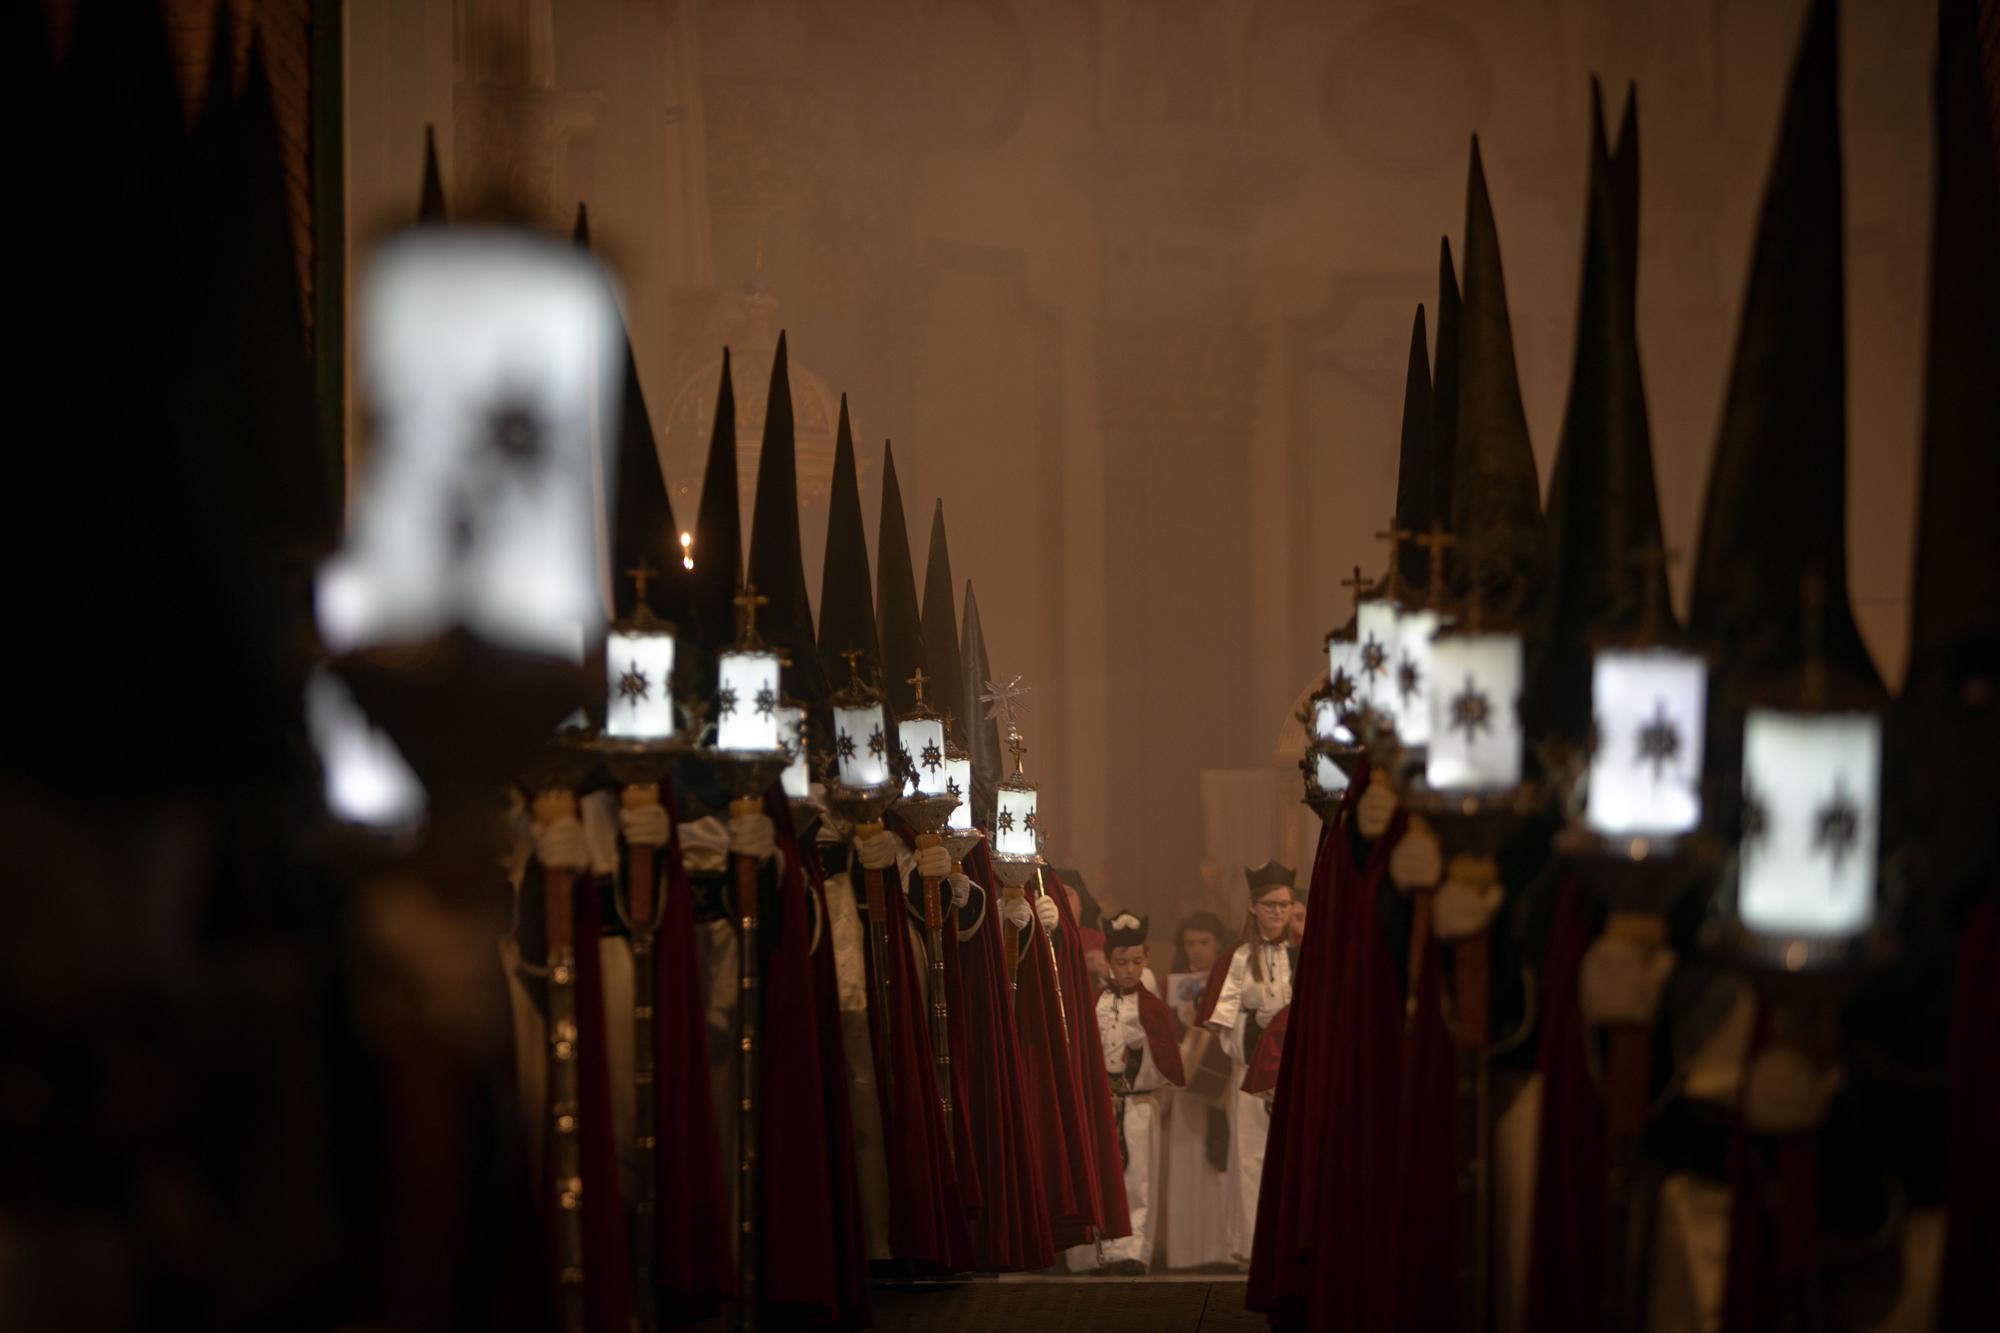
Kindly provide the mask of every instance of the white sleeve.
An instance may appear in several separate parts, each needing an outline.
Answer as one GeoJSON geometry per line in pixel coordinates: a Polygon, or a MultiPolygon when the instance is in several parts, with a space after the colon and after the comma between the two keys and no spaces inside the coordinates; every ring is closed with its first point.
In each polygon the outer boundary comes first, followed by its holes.
{"type": "Polygon", "coordinates": [[[1219,1031],[1224,1049],[1236,1059],[1242,1060],[1242,1035],[1245,1016],[1242,1009],[1242,995],[1248,974],[1248,956],[1245,946],[1239,946],[1233,954],[1220,994],[1206,1026],[1219,1031]]]}
{"type": "Polygon", "coordinates": [[[1124,1070],[1125,1051],[1118,1038],[1119,1023],[1117,997],[1108,989],[1098,997],[1095,1008],[1101,1048],[1107,1071],[1116,1074],[1124,1070]]]}

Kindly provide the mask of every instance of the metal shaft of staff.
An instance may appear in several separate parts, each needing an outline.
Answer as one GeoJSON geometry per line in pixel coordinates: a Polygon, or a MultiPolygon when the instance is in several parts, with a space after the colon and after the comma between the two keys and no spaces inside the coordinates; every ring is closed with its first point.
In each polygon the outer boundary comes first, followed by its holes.
{"type": "MultiPolygon", "coordinates": [[[[876,1077],[885,1099],[892,1089],[892,1070],[886,1056],[890,1048],[892,1012],[890,1007],[891,985],[888,963],[890,955],[888,931],[892,913],[887,901],[886,872],[868,869],[864,866],[859,869],[863,884],[864,898],[869,916],[868,931],[879,1030],[884,1058],[877,1061],[876,1077]]],[[[856,842],[883,833],[883,825],[877,821],[858,825],[855,830],[856,842]]]]}
{"type": "MultiPolygon", "coordinates": [[[[939,1100],[945,1123],[947,1151],[955,1156],[955,1136],[951,1130],[954,1113],[948,1006],[945,975],[943,906],[940,880],[925,876],[921,881],[924,917],[929,953],[928,981],[931,1046],[938,1084],[939,1100]]],[[[942,839],[933,832],[917,835],[918,850],[942,845],[942,839]]]]}
{"type": "MultiPolygon", "coordinates": [[[[657,984],[654,961],[660,903],[657,892],[655,848],[632,843],[627,846],[625,903],[634,969],[633,1035],[634,1039],[634,1146],[638,1175],[633,1254],[635,1289],[642,1294],[639,1324],[642,1331],[653,1326],[651,1306],[644,1296],[652,1291],[657,1218],[657,1069],[655,1039],[657,984]]],[[[627,785],[620,794],[622,807],[633,810],[659,803],[659,787],[651,783],[627,785]]]]}
{"type": "MultiPolygon", "coordinates": [[[[559,1325],[567,1333],[581,1333],[584,1319],[584,1268],[574,932],[575,885],[572,871],[543,867],[543,883],[548,966],[548,1164],[556,1206],[556,1272],[559,1325]]],[[[535,797],[534,812],[538,825],[576,818],[578,806],[573,792],[546,791],[535,797]]]]}
{"type": "MultiPolygon", "coordinates": [[[[1070,1045],[1070,1030],[1063,998],[1056,954],[1050,934],[1046,931],[1039,931],[1048,953],[1052,993],[1061,1024],[1066,1048],[1070,1045]]],[[[1041,866],[1037,865],[1034,872],[1038,896],[1048,896],[1041,866]]]]}
{"type": "MultiPolygon", "coordinates": [[[[758,863],[753,857],[738,855],[733,858],[740,931],[738,941],[739,1005],[738,1100],[738,1289],[737,1328],[751,1330],[757,1327],[759,1143],[757,1129],[757,1041],[761,1016],[758,933],[758,863]]],[[[762,803],[753,797],[732,802],[732,815],[753,815],[762,811],[762,803]]]]}

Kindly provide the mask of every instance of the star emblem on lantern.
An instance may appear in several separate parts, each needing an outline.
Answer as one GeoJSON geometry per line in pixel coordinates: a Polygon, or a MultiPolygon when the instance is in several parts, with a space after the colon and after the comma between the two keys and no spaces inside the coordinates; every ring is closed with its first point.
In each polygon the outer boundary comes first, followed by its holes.
{"type": "Polygon", "coordinates": [[[1450,701],[1450,728],[1463,732],[1469,742],[1476,741],[1482,731],[1491,730],[1491,702],[1484,692],[1478,689],[1474,680],[1468,674],[1462,689],[1450,701]]]}
{"type": "Polygon", "coordinates": [[[1406,707],[1419,692],[1422,684],[1421,671],[1417,663],[1406,656],[1398,665],[1398,691],[1406,707]]]}
{"type": "Polygon", "coordinates": [[[886,753],[886,741],[881,727],[877,726],[872,731],[868,741],[868,751],[873,758],[882,758],[886,753]]]}
{"type": "Polygon", "coordinates": [[[1371,677],[1380,677],[1386,674],[1388,659],[1387,650],[1372,634],[1363,645],[1361,653],[1361,662],[1364,673],[1371,677]]]}
{"type": "Polygon", "coordinates": [[[486,420],[486,442],[492,450],[513,465],[523,465],[534,460],[542,449],[542,427],[532,407],[525,402],[509,401],[497,405],[486,420]]]}
{"type": "Polygon", "coordinates": [[[1656,703],[1656,714],[1640,728],[1637,739],[1637,752],[1640,762],[1652,766],[1654,781],[1658,783],[1679,756],[1682,743],[1680,732],[1674,720],[1668,715],[1664,701],[1656,703]]]}
{"type": "Polygon", "coordinates": [[[1354,700],[1356,693],[1356,684],[1352,677],[1343,669],[1334,674],[1330,682],[1330,693],[1336,704],[1344,708],[1354,700]]]}
{"type": "Polygon", "coordinates": [[[858,751],[854,738],[850,733],[843,731],[838,734],[836,741],[836,746],[839,760],[852,760],[858,751]]]}
{"type": "Polygon", "coordinates": [[[1769,824],[1766,808],[1760,796],[1753,791],[1746,789],[1743,794],[1740,816],[1740,842],[1746,850],[1761,842],[1768,832],[1769,824]]]}
{"type": "Polygon", "coordinates": [[[1013,832],[1015,824],[1015,818],[1012,811],[1003,809],[998,812],[996,822],[1000,832],[1013,832]]]}
{"type": "Polygon", "coordinates": [[[768,686],[762,686],[754,698],[754,707],[758,716],[767,718],[773,716],[777,703],[775,692],[768,686]]]}
{"type": "Polygon", "coordinates": [[[1846,791],[1844,779],[1837,777],[1834,791],[1826,803],[1814,813],[1814,849],[1827,853],[1837,874],[1844,860],[1853,850],[1860,837],[1861,814],[1853,799],[1846,791]]]}
{"type": "Polygon", "coordinates": [[[1026,831],[1033,833],[1038,830],[1038,811],[1030,811],[1025,815],[1023,823],[1026,831]]]}
{"type": "Polygon", "coordinates": [[[932,772],[937,772],[942,767],[943,759],[942,753],[935,742],[926,742],[921,754],[921,761],[924,768],[932,772]]]}
{"type": "Polygon", "coordinates": [[[963,800],[964,794],[955,778],[949,778],[946,787],[947,794],[954,799],[963,800]]]}
{"type": "Polygon", "coordinates": [[[716,696],[716,709],[719,718],[731,717],[735,714],[738,704],[738,697],[734,688],[725,686],[719,689],[716,696]]]}
{"type": "Polygon", "coordinates": [[[617,692],[620,699],[627,702],[635,703],[648,697],[650,692],[650,682],[646,673],[634,662],[620,675],[617,685],[617,692]]]}

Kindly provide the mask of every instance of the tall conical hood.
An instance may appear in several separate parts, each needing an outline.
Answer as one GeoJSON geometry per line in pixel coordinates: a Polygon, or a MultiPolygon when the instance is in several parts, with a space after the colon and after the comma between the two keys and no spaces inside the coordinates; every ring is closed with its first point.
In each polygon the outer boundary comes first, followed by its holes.
{"type": "Polygon", "coordinates": [[[1504,617],[1522,610],[1540,553],[1540,490],[1519,387],[1498,239],[1476,136],[1472,143],[1465,222],[1464,296],[1458,340],[1456,439],[1453,454],[1453,529],[1459,539],[1454,583],[1463,589],[1477,584],[1487,610],[1504,617]]]}
{"type": "Polygon", "coordinates": [[[1639,248],[1640,137],[1635,83],[1628,83],[1615,146],[1610,157],[1610,184],[1619,226],[1617,237],[1619,253],[1623,256],[1624,293],[1629,312],[1636,322],[1636,297],[1639,248]]]}
{"type": "Polygon", "coordinates": [[[1880,694],[1879,676],[1856,627],[1849,604],[1846,551],[1846,422],[1842,175],[1838,109],[1837,21],[1832,0],[1814,0],[1791,77],[1784,120],[1766,189],[1720,434],[1712,464],[1690,609],[1690,628],[1702,642],[1728,649],[1715,667],[1710,748],[1722,773],[1731,770],[1740,740],[1738,720],[1749,689],[1799,669],[1807,654],[1800,593],[1810,575],[1824,588],[1823,615],[1815,635],[1828,674],[1872,697],[1880,694]]]}
{"type": "Polygon", "coordinates": [[[922,602],[923,669],[928,677],[927,692],[931,707],[951,720],[952,741],[967,748],[972,720],[968,706],[977,696],[967,694],[953,579],[947,541],[942,499],[934,507],[922,602]]]}
{"type": "Polygon", "coordinates": [[[591,245],[590,232],[586,203],[579,202],[572,230],[572,243],[579,249],[589,252],[591,245]]]}
{"type": "Polygon", "coordinates": [[[1590,161],[1586,193],[1585,246],[1571,380],[1544,531],[1544,583],[1524,711],[1530,735],[1585,745],[1591,732],[1591,641],[1594,635],[1636,630],[1650,607],[1663,634],[1671,625],[1646,408],[1633,319],[1627,301],[1632,272],[1621,247],[1637,229],[1623,213],[1628,201],[1636,203],[1606,152],[1600,97],[1593,80],[1590,161]]]}
{"type": "Polygon", "coordinates": [[[969,579],[965,585],[961,639],[968,719],[964,741],[973,766],[973,812],[976,825],[991,830],[995,814],[997,785],[1004,773],[997,722],[988,716],[982,698],[993,675],[973,585],[969,579]]]}
{"type": "Polygon", "coordinates": [[[878,529],[876,602],[880,620],[884,689],[896,714],[908,714],[915,702],[915,687],[909,683],[923,663],[922,629],[907,525],[891,447],[885,442],[881,506],[878,529]]]}
{"type": "Polygon", "coordinates": [[[1439,285],[1434,356],[1432,362],[1432,425],[1433,445],[1431,513],[1449,530],[1454,520],[1453,476],[1455,463],[1458,410],[1459,340],[1461,324],[1461,300],[1448,237],[1440,238],[1439,285]]]}
{"type": "Polygon", "coordinates": [[[735,413],[730,353],[725,347],[717,404],[700,497],[693,549],[692,603],[701,649],[701,680],[705,689],[715,683],[717,655],[735,640],[735,598],[742,582],[742,549],[738,492],[735,413]]]}
{"type": "Polygon", "coordinates": [[[778,648],[787,661],[783,681],[784,692],[815,712],[827,702],[827,679],[819,660],[804,570],[799,530],[793,402],[791,397],[786,334],[779,332],[766,408],[754,503],[748,578],[769,601],[758,621],[764,638],[778,648]]]}
{"type": "Polygon", "coordinates": [[[856,461],[846,400],[843,394],[837,433],[820,601],[818,641],[822,666],[832,687],[837,690],[849,681],[848,652],[858,653],[854,670],[861,679],[873,684],[880,676],[880,651],[856,461]]]}
{"type": "MultiPolygon", "coordinates": [[[[1402,420],[1394,527],[1415,536],[1428,532],[1435,517],[1444,522],[1433,510],[1435,487],[1433,472],[1435,457],[1430,369],[1424,307],[1419,303],[1413,319],[1402,420]]],[[[1401,545],[1397,561],[1406,596],[1417,601],[1429,586],[1429,558],[1427,550],[1412,540],[1401,545]]]]}
{"type": "Polygon", "coordinates": [[[444,224],[449,220],[435,140],[434,127],[426,124],[424,158],[417,222],[423,225],[444,224]]]}

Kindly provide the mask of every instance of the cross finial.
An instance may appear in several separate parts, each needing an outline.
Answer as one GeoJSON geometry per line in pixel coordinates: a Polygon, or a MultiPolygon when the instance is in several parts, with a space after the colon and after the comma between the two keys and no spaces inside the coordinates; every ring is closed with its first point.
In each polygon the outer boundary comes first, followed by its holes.
{"type": "Polygon", "coordinates": [[[1010,728],[1007,739],[1007,746],[1014,763],[1015,776],[1024,775],[1024,756],[1027,749],[1024,738],[1018,730],[1010,728]]]}
{"type": "Polygon", "coordinates": [[[1428,533],[1414,538],[1415,543],[1426,550],[1428,559],[1428,605],[1434,608],[1440,604],[1445,583],[1444,572],[1444,553],[1457,545],[1457,538],[1445,530],[1441,522],[1433,520],[1428,533]]]}
{"type": "Polygon", "coordinates": [[[646,600],[648,582],[659,575],[660,571],[651,566],[647,560],[642,556],[636,565],[624,571],[626,575],[632,582],[638,599],[642,602],[646,600]]]}
{"type": "Polygon", "coordinates": [[[1387,529],[1374,534],[1375,539],[1388,545],[1388,569],[1384,584],[1384,595],[1394,600],[1401,586],[1399,566],[1401,547],[1415,535],[1411,531],[1398,528],[1392,515],[1387,529]]]}
{"type": "Polygon", "coordinates": [[[747,646],[758,643],[756,631],[756,617],[758,608],[768,605],[768,598],[758,594],[753,583],[746,583],[733,601],[738,611],[738,629],[740,642],[747,646]]]}
{"type": "Polygon", "coordinates": [[[912,677],[908,678],[905,683],[914,687],[915,691],[915,707],[920,710],[924,708],[924,687],[930,678],[926,674],[919,665],[912,677]]]}
{"type": "Polygon", "coordinates": [[[864,649],[849,649],[841,652],[840,656],[845,659],[849,669],[851,682],[859,684],[858,662],[864,654],[864,649]]]}
{"type": "Polygon", "coordinates": [[[1366,590],[1372,586],[1372,581],[1362,576],[1360,565],[1355,565],[1351,577],[1341,581],[1341,586],[1350,590],[1357,612],[1361,600],[1366,590]]]}

